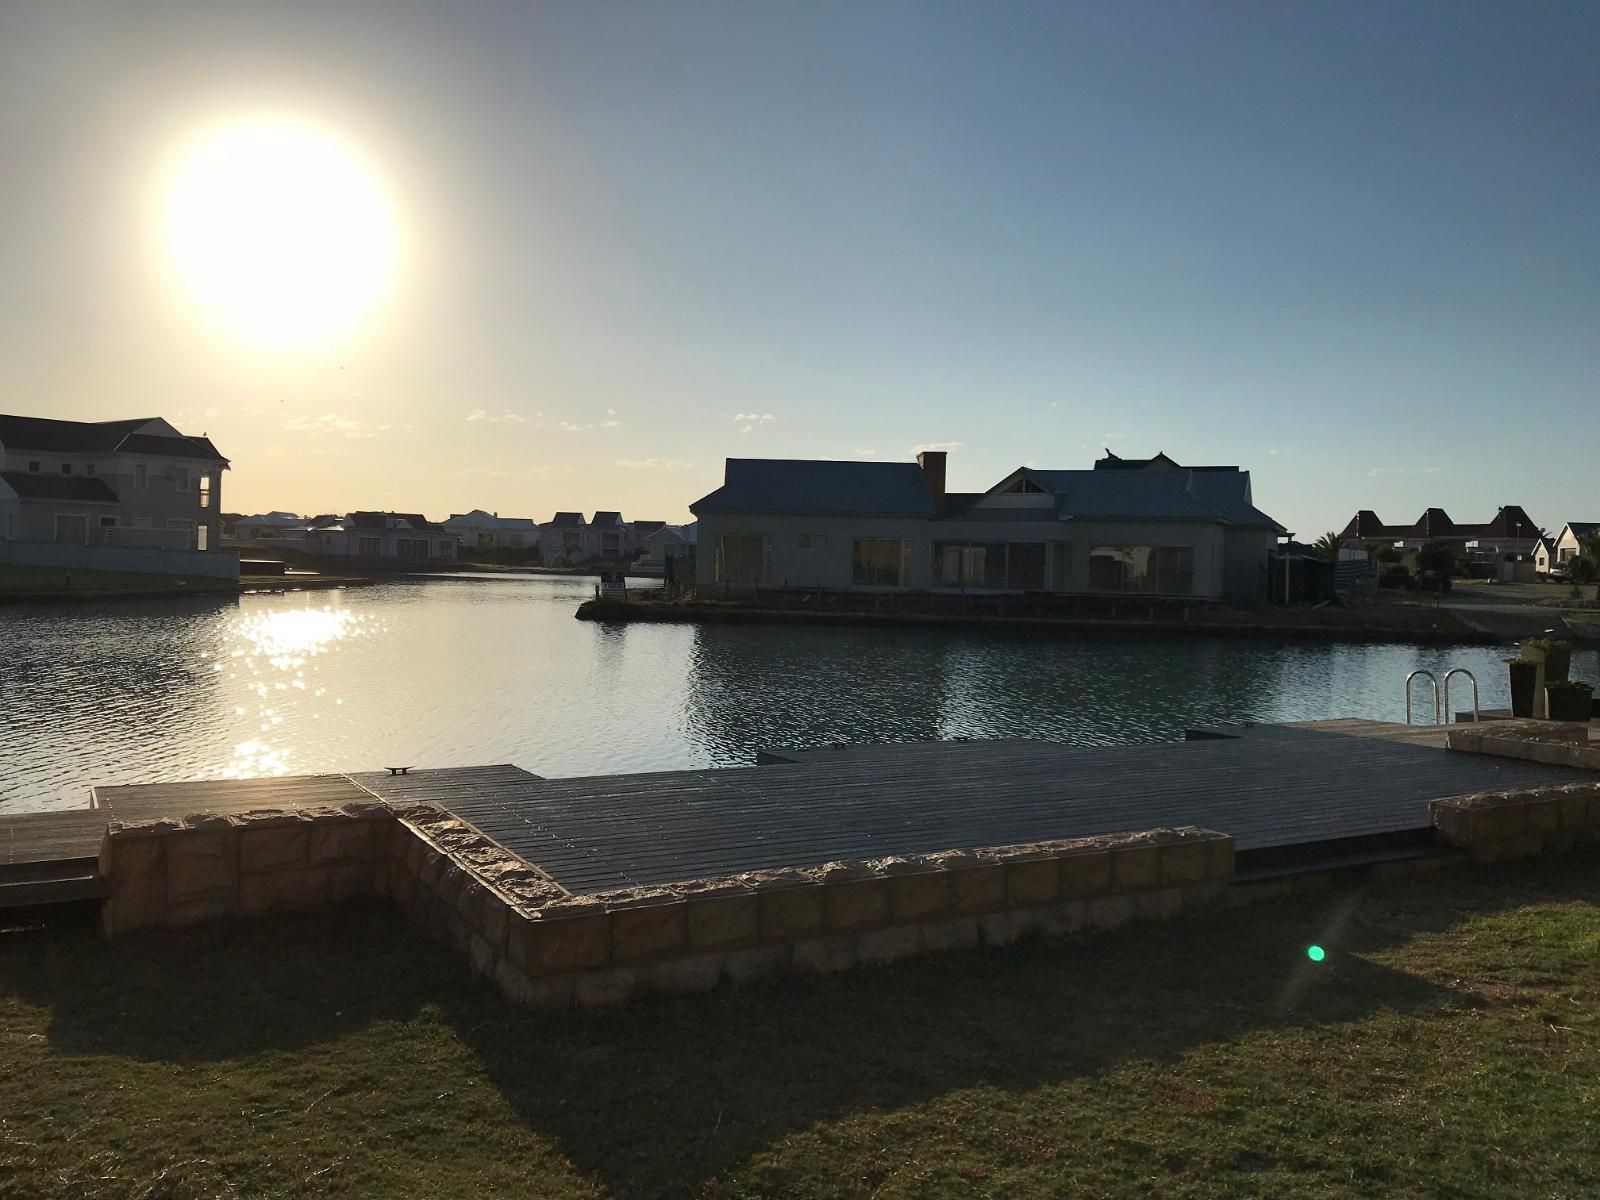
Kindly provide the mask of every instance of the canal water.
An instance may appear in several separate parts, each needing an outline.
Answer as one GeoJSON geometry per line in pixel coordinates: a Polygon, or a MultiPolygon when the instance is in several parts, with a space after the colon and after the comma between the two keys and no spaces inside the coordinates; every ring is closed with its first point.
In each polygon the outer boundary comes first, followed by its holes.
{"type": "MultiPolygon", "coordinates": [[[[757,749],[858,741],[1031,736],[1095,745],[1172,739],[1196,724],[1354,716],[1401,720],[1401,680],[1413,668],[1469,667],[1483,684],[1483,707],[1506,707],[1505,649],[1296,644],[1238,639],[1195,640],[782,626],[597,625],[572,618],[593,580],[545,575],[394,582],[347,591],[0,609],[0,813],[83,804],[90,784],[507,762],[553,776],[752,763],[757,749]]],[[[1575,677],[1600,678],[1600,660],[1591,652],[1575,656],[1575,677]]]]}

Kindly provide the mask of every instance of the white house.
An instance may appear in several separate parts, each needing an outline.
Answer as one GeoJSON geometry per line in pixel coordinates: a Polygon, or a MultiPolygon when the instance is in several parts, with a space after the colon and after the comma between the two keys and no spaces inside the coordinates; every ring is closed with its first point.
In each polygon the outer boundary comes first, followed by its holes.
{"type": "Polygon", "coordinates": [[[630,529],[618,511],[596,511],[589,523],[588,529],[591,537],[591,555],[611,561],[631,555],[630,529]]]}
{"type": "Polygon", "coordinates": [[[233,521],[229,531],[233,540],[237,542],[275,542],[303,537],[309,521],[295,514],[282,511],[274,511],[269,513],[241,517],[233,521]]]}
{"type": "Polygon", "coordinates": [[[226,575],[237,575],[237,556],[220,551],[221,474],[230,465],[207,438],[185,435],[160,417],[90,423],[0,414],[0,543],[9,543],[5,561],[155,573],[226,575]],[[74,552],[25,550],[29,547],[74,547],[74,552]]]}
{"type": "Polygon", "coordinates": [[[369,511],[359,511],[340,516],[315,517],[306,533],[305,550],[324,556],[407,561],[451,560],[459,557],[460,539],[458,534],[417,514],[369,511]]]}
{"type": "Polygon", "coordinates": [[[540,529],[538,523],[530,518],[502,517],[497,513],[474,510],[466,514],[453,514],[443,524],[444,528],[460,535],[463,549],[506,550],[532,550],[540,545],[540,529]]]}
{"type": "Polygon", "coordinates": [[[1548,536],[1540,536],[1533,553],[1534,571],[1539,574],[1548,574],[1554,564],[1555,558],[1555,544],[1548,536]]]}
{"type": "Polygon", "coordinates": [[[542,560],[547,563],[569,563],[581,561],[593,556],[591,540],[585,519],[581,512],[557,512],[552,519],[539,527],[539,546],[542,560]]]}
{"type": "Polygon", "coordinates": [[[659,527],[647,534],[642,540],[642,553],[631,569],[642,575],[663,576],[666,572],[667,560],[682,560],[694,554],[695,522],[685,526],[674,526],[661,523],[659,527]]]}
{"type": "Polygon", "coordinates": [[[1553,543],[1554,559],[1555,563],[1565,563],[1583,554],[1582,540],[1600,533],[1600,522],[1568,522],[1553,543]]]}
{"type": "Polygon", "coordinates": [[[924,452],[915,463],[728,459],[723,486],[690,506],[698,521],[697,584],[704,590],[746,588],[998,592],[1037,591],[1254,600],[1265,596],[1269,556],[1284,528],[1252,504],[1249,473],[1234,467],[1183,468],[1164,455],[1148,460],[1125,460],[1109,454],[1090,470],[1017,469],[981,494],[948,494],[944,452],[924,452]]]}

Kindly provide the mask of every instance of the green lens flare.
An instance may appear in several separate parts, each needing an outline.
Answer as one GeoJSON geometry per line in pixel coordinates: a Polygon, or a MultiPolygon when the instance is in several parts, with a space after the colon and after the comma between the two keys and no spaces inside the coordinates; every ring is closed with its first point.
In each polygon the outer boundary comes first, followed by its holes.
{"type": "Polygon", "coordinates": [[[1325,950],[1319,945],[1313,944],[1306,949],[1307,957],[1314,962],[1320,962],[1324,960],[1325,956],[1325,950]]]}

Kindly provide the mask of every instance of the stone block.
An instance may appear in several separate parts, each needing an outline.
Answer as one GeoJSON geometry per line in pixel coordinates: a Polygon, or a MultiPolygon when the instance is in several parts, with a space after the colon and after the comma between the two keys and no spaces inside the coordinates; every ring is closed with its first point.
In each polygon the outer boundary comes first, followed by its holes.
{"type": "Polygon", "coordinates": [[[939,866],[928,866],[920,870],[891,876],[887,882],[891,917],[897,921],[919,920],[934,915],[942,915],[950,906],[950,874],[939,866]]]}
{"type": "Polygon", "coordinates": [[[205,924],[219,923],[238,915],[234,894],[230,890],[190,896],[170,901],[166,908],[164,924],[170,928],[187,928],[205,924]]]}
{"type": "Polygon", "coordinates": [[[1084,929],[1088,923],[1087,901],[1077,899],[1061,901],[1035,910],[1036,927],[1039,933],[1048,937],[1059,937],[1071,935],[1084,929]]]}
{"type": "Polygon", "coordinates": [[[326,869],[302,867],[241,876],[239,888],[239,911],[243,916],[252,917],[322,907],[327,903],[329,878],[326,869]]]}
{"type": "Polygon", "coordinates": [[[1527,830],[1527,804],[1507,797],[1497,800],[1488,807],[1491,836],[1502,840],[1520,836],[1527,830]]]}
{"type": "Polygon", "coordinates": [[[1064,854],[1059,861],[1061,876],[1061,894],[1064,899],[1085,898],[1106,893],[1111,887],[1111,857],[1108,850],[1101,848],[1092,848],[1064,854]]]}
{"type": "Polygon", "coordinates": [[[1213,835],[1206,840],[1207,854],[1207,874],[1209,878],[1226,881],[1231,879],[1235,871],[1236,853],[1235,839],[1228,835],[1213,835]]]}
{"type": "Polygon", "coordinates": [[[239,830],[239,868],[241,875],[288,871],[309,865],[309,824],[297,819],[291,822],[263,822],[242,824],[239,830]]]}
{"type": "Polygon", "coordinates": [[[725,956],[718,953],[701,953],[661,961],[641,969],[644,985],[651,990],[671,994],[685,994],[709,991],[716,987],[722,977],[725,956]]]}
{"type": "Polygon", "coordinates": [[[687,908],[687,943],[692,948],[722,947],[753,943],[757,938],[759,927],[759,896],[754,889],[740,882],[725,880],[701,880],[679,885],[674,889],[684,897],[687,908]]]}
{"type": "Polygon", "coordinates": [[[773,976],[786,970],[789,964],[790,948],[786,945],[764,945],[728,950],[723,957],[723,967],[725,975],[732,984],[743,985],[773,976]]]}
{"type": "Polygon", "coordinates": [[[626,907],[607,906],[611,924],[611,955],[614,962],[623,962],[681,951],[687,945],[687,903],[669,892],[649,902],[626,907]]]}
{"type": "Polygon", "coordinates": [[[164,875],[165,844],[168,839],[162,835],[126,832],[115,821],[102,837],[98,860],[98,875],[112,884],[118,876],[135,876],[149,874],[164,875]]]}
{"type": "Polygon", "coordinates": [[[237,876],[234,859],[234,846],[228,831],[216,830],[204,832],[186,831],[169,836],[166,840],[167,895],[174,902],[234,888],[237,876]]]}
{"type": "Polygon", "coordinates": [[[376,865],[371,863],[350,863],[346,862],[326,868],[328,875],[328,898],[330,903],[343,903],[372,897],[378,894],[376,865]]]}
{"type": "Polygon", "coordinates": [[[980,935],[985,944],[993,946],[1004,946],[1013,943],[1034,930],[1036,926],[1036,916],[1029,910],[1004,910],[983,915],[977,918],[980,935]]]}
{"type": "Polygon", "coordinates": [[[478,931],[488,942],[499,950],[505,948],[512,907],[506,899],[495,890],[484,886],[481,892],[475,926],[478,931]]]}
{"type": "Polygon", "coordinates": [[[435,898],[454,911],[460,902],[461,895],[469,882],[473,882],[469,873],[456,862],[447,860],[444,866],[439,873],[434,889],[435,898]]]}
{"type": "Polygon", "coordinates": [[[474,971],[486,977],[492,977],[496,966],[500,960],[501,956],[495,947],[479,934],[475,932],[469,932],[467,950],[469,960],[474,971]]]}
{"type": "Polygon", "coordinates": [[[1111,849],[1111,885],[1114,892],[1131,892],[1156,887],[1160,880],[1160,856],[1162,847],[1153,840],[1130,842],[1115,846],[1111,849]]]}
{"type": "Polygon", "coordinates": [[[1441,839],[1453,846],[1464,846],[1469,840],[1470,823],[1468,810],[1456,805],[1440,801],[1434,801],[1431,806],[1431,815],[1433,823],[1441,839]]]}
{"type": "Polygon", "coordinates": [[[341,814],[342,819],[314,824],[309,834],[309,857],[312,865],[325,865],[349,861],[370,862],[376,857],[377,825],[370,821],[352,819],[341,814]]]}
{"type": "Polygon", "coordinates": [[[417,890],[418,885],[414,877],[397,865],[391,864],[388,880],[388,896],[402,909],[409,909],[417,890]]]}
{"type": "Polygon", "coordinates": [[[1558,800],[1561,827],[1565,830],[1585,829],[1588,825],[1588,800],[1583,794],[1570,791],[1564,789],[1558,800]]]}
{"type": "Polygon", "coordinates": [[[792,964],[795,971],[801,974],[827,974],[847,969],[856,964],[856,936],[849,934],[834,934],[811,938],[802,938],[794,942],[792,950],[792,964]]]}
{"type": "Polygon", "coordinates": [[[575,977],[571,975],[532,978],[514,967],[505,959],[501,959],[494,968],[493,979],[504,995],[513,1003],[529,1008],[571,1008],[575,999],[575,977]]]}
{"type": "Polygon", "coordinates": [[[969,916],[924,922],[921,927],[924,949],[930,952],[938,952],[970,949],[978,944],[980,937],[978,918],[969,916]]]}
{"type": "Polygon", "coordinates": [[[886,928],[865,930],[857,936],[856,952],[860,962],[871,964],[887,963],[919,953],[923,947],[922,931],[918,925],[900,925],[886,928]]]}
{"type": "Polygon", "coordinates": [[[1209,876],[1210,841],[1197,837],[1165,842],[1160,849],[1160,882],[1163,887],[1175,887],[1198,883],[1209,876]]]}
{"type": "Polygon", "coordinates": [[[1037,906],[1055,901],[1060,894],[1061,878],[1060,861],[1052,855],[1039,858],[1007,861],[1005,865],[1007,900],[1012,906],[1037,906]]]}
{"type": "Polygon", "coordinates": [[[886,923],[889,915],[888,900],[888,881],[883,878],[825,880],[822,884],[828,927],[834,930],[847,930],[877,927],[886,923]]]}
{"type": "Polygon", "coordinates": [[[776,941],[817,934],[824,928],[825,910],[822,887],[814,882],[808,881],[801,884],[760,891],[758,900],[760,936],[763,941],[776,941]]]}
{"type": "Polygon", "coordinates": [[[1547,835],[1557,833],[1561,827],[1561,810],[1559,801],[1545,798],[1541,796],[1530,799],[1525,806],[1527,832],[1537,835],[1547,835]]]}
{"type": "Polygon", "coordinates": [[[599,967],[608,961],[610,944],[610,920],[601,906],[595,905],[587,911],[554,914],[543,912],[528,914],[513,912],[508,914],[507,953],[514,965],[529,975],[540,976],[569,970],[599,967]]]}
{"type": "Polygon", "coordinates": [[[1125,924],[1136,916],[1136,905],[1134,896],[1129,894],[1117,894],[1095,898],[1087,903],[1086,916],[1088,926],[1097,929],[1113,929],[1125,924]]]}
{"type": "Polygon", "coordinates": [[[1165,887],[1142,892],[1134,895],[1136,916],[1142,920],[1169,920],[1181,914],[1184,908],[1184,889],[1177,887],[1165,887]]]}
{"type": "Polygon", "coordinates": [[[638,986],[638,976],[634,970],[627,968],[611,968],[584,972],[575,977],[575,1002],[580,1007],[608,1007],[622,1004],[632,997],[638,986]]]}
{"type": "Polygon", "coordinates": [[[1006,902],[1006,865],[998,861],[978,859],[972,866],[953,866],[948,870],[950,891],[950,909],[960,913],[977,913],[999,908],[1006,902]]]}

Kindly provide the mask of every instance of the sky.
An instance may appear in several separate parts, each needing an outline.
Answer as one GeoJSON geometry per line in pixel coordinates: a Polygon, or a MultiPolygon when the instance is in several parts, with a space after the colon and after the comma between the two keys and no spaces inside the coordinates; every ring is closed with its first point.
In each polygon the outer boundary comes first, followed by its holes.
{"type": "MultiPolygon", "coordinates": [[[[1517,502],[1547,527],[1600,518],[1600,6],[1592,3],[976,3],[806,2],[183,4],[0,1],[0,411],[85,420],[157,415],[212,438],[233,464],[222,489],[228,511],[394,509],[441,517],[475,508],[546,520],[558,509],[621,509],[627,517],[682,521],[731,456],[908,459],[920,445],[949,449],[952,490],[984,490],[1018,466],[1085,468],[1104,450],[1250,468],[1258,505],[1308,539],[1369,507],[1396,524],[1435,504],[1470,522],[1517,502]],[[180,269],[170,214],[184,149],[212,131],[264,121],[300,123],[333,140],[380,194],[389,266],[360,320],[308,342],[263,345],[221,322],[180,269]]],[[[313,272],[290,279],[291,307],[311,314],[336,289],[313,272]]],[[[306,229],[336,258],[348,228],[306,229]]]]}

